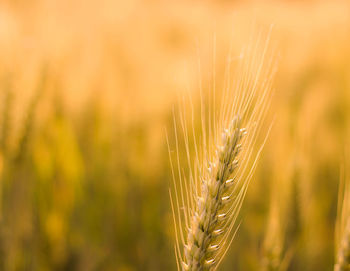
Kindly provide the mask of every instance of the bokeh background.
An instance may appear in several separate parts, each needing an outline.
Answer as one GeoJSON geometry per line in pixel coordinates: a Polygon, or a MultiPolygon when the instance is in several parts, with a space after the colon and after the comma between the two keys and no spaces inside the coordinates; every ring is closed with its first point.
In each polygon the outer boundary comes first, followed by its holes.
{"type": "Polygon", "coordinates": [[[172,179],[164,130],[172,131],[172,117],[174,105],[185,91],[196,91],[199,81],[205,86],[211,84],[214,67],[217,87],[222,86],[230,43],[233,49],[232,57],[239,57],[239,48],[248,41],[253,28],[274,26],[271,36],[279,61],[274,87],[275,93],[270,110],[275,117],[275,122],[241,212],[241,226],[221,269],[228,270],[331,270],[334,262],[334,238],[340,165],[344,163],[350,139],[350,3],[346,1],[259,1],[227,0],[197,1],[133,0],[123,1],[101,0],[1,0],[0,6],[0,271],[29,270],[175,270],[174,235],[168,190],[172,179]]]}

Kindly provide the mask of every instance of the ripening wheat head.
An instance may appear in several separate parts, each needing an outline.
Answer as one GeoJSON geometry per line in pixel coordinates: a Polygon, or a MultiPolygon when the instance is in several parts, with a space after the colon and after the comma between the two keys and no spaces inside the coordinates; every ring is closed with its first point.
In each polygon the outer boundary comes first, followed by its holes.
{"type": "Polygon", "coordinates": [[[170,192],[170,196],[175,228],[176,237],[175,252],[179,270],[215,270],[221,262],[231,243],[237,228],[236,220],[259,157],[260,153],[268,132],[263,136],[263,140],[259,143],[259,135],[271,97],[271,83],[274,70],[274,61],[270,54],[269,39],[259,35],[255,42],[250,42],[238,59],[229,55],[226,68],[225,82],[223,91],[215,90],[215,72],[213,72],[214,81],[209,94],[205,96],[200,86],[201,133],[196,132],[192,100],[190,99],[192,117],[189,125],[187,124],[186,110],[185,106],[181,109],[179,119],[174,116],[175,138],[175,160],[169,146],[169,152],[173,173],[174,187],[170,192]],[[185,150],[187,154],[185,163],[180,162],[179,138],[183,138],[185,150]],[[184,173],[184,167],[188,167],[188,173],[184,173]],[[180,129],[175,128],[179,125],[180,129]]]}
{"type": "Polygon", "coordinates": [[[338,200],[338,211],[336,227],[336,236],[335,240],[336,244],[336,250],[334,271],[341,271],[350,270],[350,208],[350,181],[347,175],[346,177],[343,168],[340,180],[338,200]]]}

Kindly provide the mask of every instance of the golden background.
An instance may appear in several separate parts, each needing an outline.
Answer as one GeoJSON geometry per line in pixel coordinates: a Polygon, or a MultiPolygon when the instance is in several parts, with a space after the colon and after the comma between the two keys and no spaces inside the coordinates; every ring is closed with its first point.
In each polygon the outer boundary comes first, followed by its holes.
{"type": "Polygon", "coordinates": [[[337,197],[340,167],[347,162],[350,130],[350,5],[348,1],[191,1],[131,0],[125,1],[95,0],[1,0],[0,5],[0,171],[1,176],[0,243],[0,270],[175,270],[174,237],[168,191],[171,175],[164,129],[172,131],[172,115],[179,96],[195,89],[200,80],[204,86],[209,83],[215,65],[217,85],[222,85],[230,42],[233,48],[233,55],[239,57],[239,49],[249,37],[255,26],[265,28],[273,24],[271,40],[275,46],[279,63],[274,86],[275,92],[270,111],[275,117],[275,122],[241,212],[241,227],[220,270],[263,270],[266,258],[273,257],[286,263],[287,270],[331,270],[334,262],[334,227],[336,219],[337,197]],[[200,59],[201,74],[197,72],[200,59]],[[213,65],[213,51],[217,60],[213,65]]]}

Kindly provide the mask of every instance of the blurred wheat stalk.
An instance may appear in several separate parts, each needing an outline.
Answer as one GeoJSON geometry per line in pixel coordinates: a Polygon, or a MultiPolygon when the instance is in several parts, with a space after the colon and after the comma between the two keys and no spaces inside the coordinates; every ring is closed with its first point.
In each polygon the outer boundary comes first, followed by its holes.
{"type": "MultiPolygon", "coordinates": [[[[226,69],[226,84],[222,93],[215,89],[215,77],[206,102],[200,85],[200,96],[201,136],[196,136],[193,121],[189,126],[186,122],[185,109],[180,113],[181,132],[175,131],[176,165],[178,169],[176,173],[173,166],[174,189],[170,193],[171,203],[175,226],[176,238],[175,252],[178,264],[178,269],[187,270],[215,270],[223,259],[237,231],[236,221],[250,182],[256,167],[262,148],[267,137],[268,131],[264,131],[263,142],[257,143],[271,98],[271,86],[275,68],[274,58],[270,54],[269,34],[263,38],[260,32],[256,42],[251,41],[245,49],[235,67],[237,72],[233,81],[230,72],[232,63],[230,55],[226,69]],[[179,140],[180,136],[184,141],[189,171],[187,178],[180,161],[179,140]],[[191,148],[195,150],[195,157],[191,157],[191,148]],[[181,247],[179,243],[183,243],[183,254],[181,247]],[[219,104],[215,104],[218,95],[219,104]]],[[[172,164],[171,150],[169,146],[170,159],[172,164]]],[[[174,116],[174,127],[178,122],[174,116]]]]}
{"type": "Polygon", "coordinates": [[[342,168],[341,172],[339,188],[338,201],[338,210],[336,226],[336,236],[335,241],[336,251],[334,271],[343,271],[350,270],[350,218],[349,214],[350,210],[350,183],[346,170],[342,168]]]}

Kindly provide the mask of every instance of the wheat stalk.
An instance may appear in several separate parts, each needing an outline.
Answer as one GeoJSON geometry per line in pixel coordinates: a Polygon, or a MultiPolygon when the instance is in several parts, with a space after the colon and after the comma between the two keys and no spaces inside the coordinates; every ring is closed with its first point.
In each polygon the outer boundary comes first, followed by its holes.
{"type": "Polygon", "coordinates": [[[270,180],[270,203],[267,224],[262,249],[261,266],[260,271],[286,271],[288,268],[292,257],[294,253],[294,247],[286,243],[286,219],[288,215],[288,209],[290,204],[289,197],[290,184],[287,183],[288,180],[276,175],[272,173],[270,180]]]}
{"type": "Polygon", "coordinates": [[[282,224],[281,202],[275,198],[279,192],[278,190],[278,186],[275,186],[276,190],[272,191],[272,199],[270,205],[270,210],[267,230],[265,234],[265,238],[263,246],[263,252],[261,264],[261,271],[284,271],[288,268],[291,258],[293,254],[293,248],[291,247],[285,251],[285,245],[284,228],[282,224]]]}
{"type": "MultiPolygon", "coordinates": [[[[181,133],[177,132],[178,120],[174,117],[176,158],[174,164],[170,146],[169,155],[172,167],[174,187],[170,194],[176,236],[175,252],[179,270],[215,270],[219,265],[227,251],[237,230],[236,221],[263,146],[267,135],[256,152],[257,139],[271,99],[271,84],[275,66],[273,59],[268,55],[269,38],[264,39],[259,35],[258,42],[249,44],[242,54],[242,59],[238,62],[236,78],[231,86],[231,68],[232,59],[230,54],[227,62],[226,73],[226,83],[217,107],[216,100],[215,80],[208,96],[207,108],[205,104],[203,91],[200,83],[201,113],[202,127],[200,137],[196,135],[192,99],[190,101],[192,116],[190,125],[186,125],[186,106],[181,107],[180,114],[181,133]],[[180,161],[179,133],[183,135],[189,174],[185,174],[184,166],[180,161]],[[194,152],[194,160],[190,155],[194,152]]],[[[215,69],[212,76],[215,78],[215,69]]]]}
{"type": "Polygon", "coordinates": [[[342,168],[341,173],[339,188],[338,201],[338,211],[336,227],[336,261],[334,267],[334,271],[346,271],[350,270],[350,218],[349,214],[350,208],[350,187],[349,178],[345,177],[344,168],[342,168]]]}

